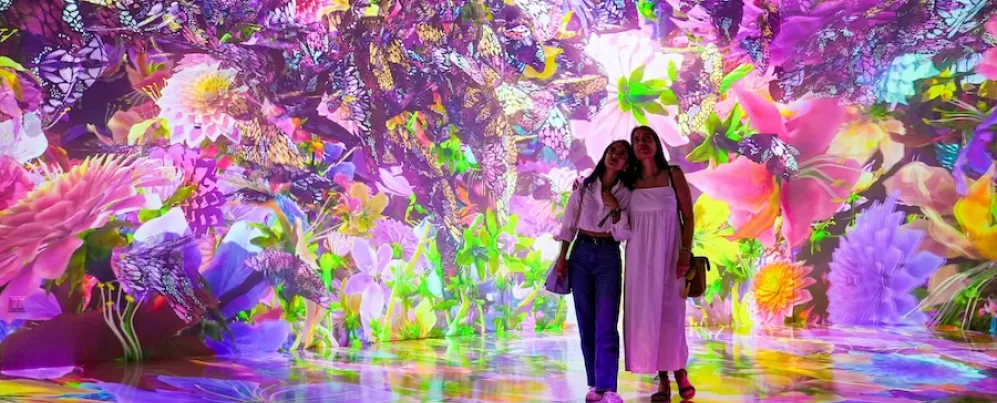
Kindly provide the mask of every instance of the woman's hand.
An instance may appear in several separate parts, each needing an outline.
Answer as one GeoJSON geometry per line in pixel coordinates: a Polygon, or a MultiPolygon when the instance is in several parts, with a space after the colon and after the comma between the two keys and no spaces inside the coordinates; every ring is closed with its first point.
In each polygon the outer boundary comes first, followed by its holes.
{"type": "Polygon", "coordinates": [[[602,196],[604,204],[610,211],[616,211],[619,207],[619,203],[615,196],[611,193],[613,192],[607,190],[602,192],[602,196]]]}
{"type": "Polygon", "coordinates": [[[565,256],[560,254],[556,261],[555,268],[555,272],[558,278],[563,279],[567,277],[568,264],[565,256]]]}
{"type": "Polygon", "coordinates": [[[677,267],[677,278],[681,278],[685,276],[690,268],[691,267],[692,253],[684,248],[679,251],[679,257],[677,267]]]}

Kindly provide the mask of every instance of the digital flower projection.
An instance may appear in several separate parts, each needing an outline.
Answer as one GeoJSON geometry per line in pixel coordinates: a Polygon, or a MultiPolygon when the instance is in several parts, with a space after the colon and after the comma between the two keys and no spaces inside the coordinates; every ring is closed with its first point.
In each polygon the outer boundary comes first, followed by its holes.
{"type": "Polygon", "coordinates": [[[695,199],[694,252],[712,260],[706,296],[689,304],[695,322],[707,326],[937,326],[990,330],[997,281],[996,143],[997,129],[997,3],[946,0],[778,2],[760,0],[716,2],[610,0],[304,1],[52,1],[0,0],[0,81],[0,351],[41,351],[38,361],[0,354],[0,366],[49,363],[61,367],[102,360],[315,349],[404,339],[570,329],[570,302],[543,291],[544,276],[560,245],[553,238],[572,188],[614,139],[627,139],[634,125],[649,125],[659,133],[670,162],[686,171],[695,199]],[[45,340],[71,327],[99,341],[99,350],[45,340]]]}

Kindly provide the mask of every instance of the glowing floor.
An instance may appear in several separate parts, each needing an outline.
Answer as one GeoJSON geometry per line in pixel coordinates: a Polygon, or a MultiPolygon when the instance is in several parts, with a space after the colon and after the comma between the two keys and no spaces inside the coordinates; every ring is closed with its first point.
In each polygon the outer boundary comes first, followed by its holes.
{"type": "MultiPolygon", "coordinates": [[[[29,402],[61,401],[160,402],[435,402],[539,402],[584,401],[585,386],[583,365],[574,336],[539,335],[527,337],[420,341],[385,344],[366,349],[339,350],[323,354],[278,355],[150,363],[128,366],[111,364],[87,368],[38,371],[6,375],[30,376],[38,379],[0,378],[0,401],[29,402]]],[[[997,401],[997,341],[988,335],[897,331],[776,329],[738,335],[730,331],[690,331],[693,356],[689,371],[700,392],[695,402],[992,402],[997,401]]],[[[620,391],[626,401],[645,401],[654,386],[653,379],[622,374],[620,391]]]]}

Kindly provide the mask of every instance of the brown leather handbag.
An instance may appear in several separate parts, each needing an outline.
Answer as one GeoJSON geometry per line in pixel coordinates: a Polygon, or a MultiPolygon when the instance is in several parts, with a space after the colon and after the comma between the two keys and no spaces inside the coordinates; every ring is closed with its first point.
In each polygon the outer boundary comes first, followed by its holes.
{"type": "MultiPolygon", "coordinates": [[[[708,271],[712,269],[708,258],[692,255],[690,267],[685,276],[685,286],[683,292],[683,298],[701,298],[705,293],[707,286],[706,280],[708,271]]],[[[670,180],[671,187],[675,193],[678,218],[680,223],[680,235],[685,225],[684,219],[681,211],[680,200],[670,166],[667,170],[670,180]]]]}

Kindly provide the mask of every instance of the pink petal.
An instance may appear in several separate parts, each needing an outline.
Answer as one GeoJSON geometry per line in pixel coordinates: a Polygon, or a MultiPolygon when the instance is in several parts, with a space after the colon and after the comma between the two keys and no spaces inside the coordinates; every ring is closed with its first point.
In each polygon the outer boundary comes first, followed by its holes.
{"type": "Polygon", "coordinates": [[[784,183],[780,202],[783,212],[783,221],[782,232],[790,247],[798,246],[809,237],[812,223],[828,219],[834,215],[850,194],[860,175],[858,164],[852,160],[847,160],[841,165],[827,165],[820,168],[824,173],[836,181],[836,183],[823,182],[823,180],[810,177],[798,177],[784,183]],[[831,189],[832,193],[825,189],[831,189]]]}
{"type": "Polygon", "coordinates": [[[977,67],[976,72],[982,75],[989,80],[997,80],[997,48],[992,48],[984,52],[982,61],[977,67]]]}
{"type": "Polygon", "coordinates": [[[10,323],[14,318],[10,305],[11,301],[22,301],[27,299],[32,293],[36,289],[40,286],[40,280],[36,275],[31,266],[28,266],[23,268],[15,278],[7,284],[0,296],[0,320],[10,323]]]}
{"type": "Polygon", "coordinates": [[[61,276],[66,270],[73,252],[83,244],[83,240],[73,236],[62,238],[60,242],[52,244],[40,253],[33,266],[36,273],[39,277],[46,279],[55,279],[61,276]]]}
{"type": "MultiPolygon", "coordinates": [[[[734,229],[739,229],[754,218],[757,215],[746,211],[734,210],[733,209],[730,222],[734,229]]],[[[755,236],[755,239],[767,247],[775,246],[775,236],[774,229],[770,228],[755,236]]]]}
{"type": "MultiPolygon", "coordinates": [[[[684,145],[689,143],[688,137],[682,136],[678,133],[677,121],[672,117],[668,116],[648,113],[646,116],[648,122],[648,126],[652,127],[657,133],[666,147],[670,146],[674,147],[684,145]]],[[[669,112],[673,117],[677,112],[675,109],[669,112]]],[[[627,136],[629,137],[630,130],[627,130],[627,136]]],[[[665,108],[672,109],[670,106],[665,108]]]]}
{"type": "Polygon", "coordinates": [[[735,85],[734,90],[741,102],[741,104],[751,121],[751,125],[760,133],[777,135],[781,137],[787,133],[787,129],[783,121],[783,118],[779,111],[773,103],[751,92],[746,90],[740,85],[735,85]]]}
{"type": "Polygon", "coordinates": [[[767,203],[775,188],[775,180],[765,166],[757,164],[745,158],[739,158],[730,163],[721,165],[712,169],[708,169],[686,174],[688,182],[709,196],[728,203],[733,210],[742,210],[754,213],[760,212],[767,203]]]}
{"type": "Polygon", "coordinates": [[[897,194],[900,202],[907,205],[932,208],[943,216],[952,215],[952,208],[958,200],[954,178],[949,171],[942,167],[930,166],[922,162],[916,161],[903,166],[892,176],[883,181],[887,194],[897,194]]]}
{"type": "Polygon", "coordinates": [[[787,123],[788,132],[783,140],[796,147],[800,152],[798,160],[804,161],[824,153],[829,147],[832,141],[839,131],[846,117],[846,111],[836,99],[818,99],[807,102],[803,109],[787,123]]]}

